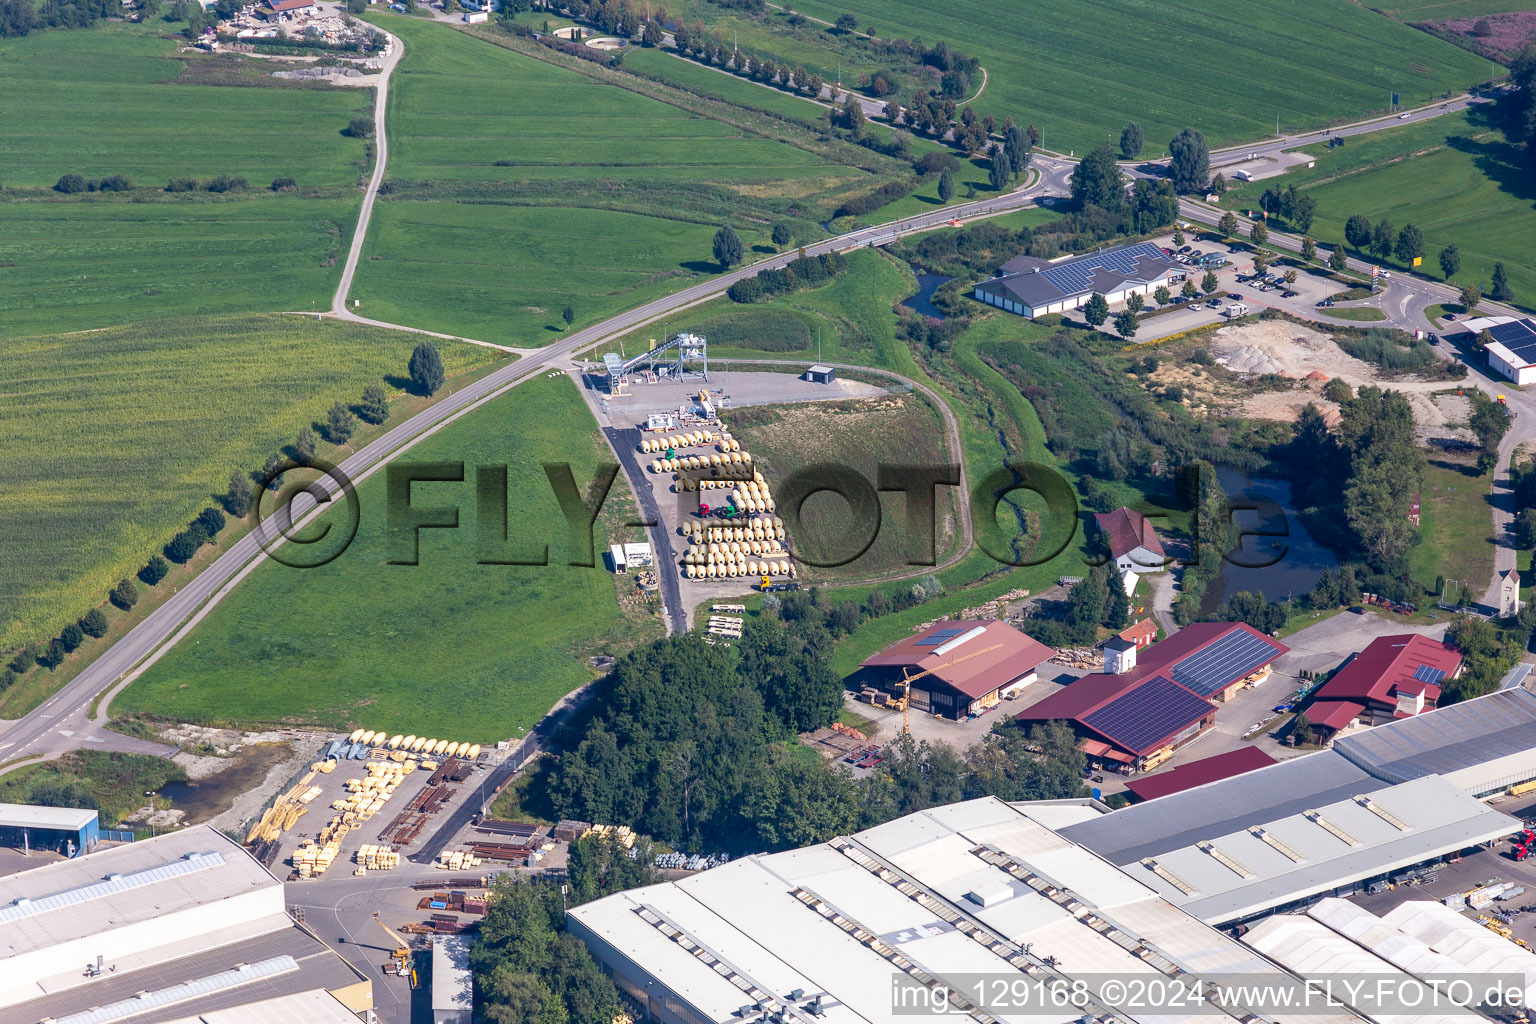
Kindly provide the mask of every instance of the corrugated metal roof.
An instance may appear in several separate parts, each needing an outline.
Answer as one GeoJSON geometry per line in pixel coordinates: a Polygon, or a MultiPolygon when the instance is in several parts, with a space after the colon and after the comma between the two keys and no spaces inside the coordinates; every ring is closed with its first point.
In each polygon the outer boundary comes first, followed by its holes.
{"type": "Polygon", "coordinates": [[[1488,807],[1441,777],[1427,777],[1374,793],[1348,797],[1263,823],[1261,830],[1242,829],[1224,834],[1207,833],[1192,844],[1157,855],[1156,865],[1194,883],[1195,892],[1183,892],[1145,865],[1128,865],[1125,870],[1198,918],[1217,925],[1504,835],[1518,827],[1518,821],[1488,807]],[[1213,870],[1213,847],[1248,870],[1213,870]]]}
{"type": "Polygon", "coordinates": [[[1210,838],[1297,813],[1359,793],[1385,788],[1383,783],[1330,750],[1288,760],[1212,784],[1132,806],[1062,830],[1061,835],[1120,865],[1131,863],[1210,838]]]}
{"type": "Polygon", "coordinates": [[[217,852],[199,853],[187,853],[183,858],[129,874],[111,874],[99,882],[38,897],[17,897],[10,906],[0,907],[0,924],[7,924],[54,910],[125,892],[225,864],[222,855],[217,852]]]}
{"type": "Polygon", "coordinates": [[[1492,760],[1536,748],[1536,695],[1522,688],[1512,688],[1380,726],[1336,741],[1332,751],[1374,776],[1388,782],[1400,782],[1433,774],[1448,774],[1492,760]]]}
{"type": "Polygon", "coordinates": [[[133,997],[56,1019],[53,1024],[105,1024],[173,1005],[207,994],[298,969],[298,965],[292,956],[283,955],[159,990],[143,992],[133,997]]]}

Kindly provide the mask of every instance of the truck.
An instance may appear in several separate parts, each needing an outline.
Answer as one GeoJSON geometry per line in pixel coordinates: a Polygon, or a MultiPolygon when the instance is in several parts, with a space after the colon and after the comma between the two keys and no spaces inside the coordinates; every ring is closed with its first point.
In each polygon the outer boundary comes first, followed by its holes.
{"type": "Polygon", "coordinates": [[[1244,303],[1234,303],[1227,306],[1223,311],[1222,315],[1228,318],[1236,318],[1248,315],[1249,309],[1244,303]]]}

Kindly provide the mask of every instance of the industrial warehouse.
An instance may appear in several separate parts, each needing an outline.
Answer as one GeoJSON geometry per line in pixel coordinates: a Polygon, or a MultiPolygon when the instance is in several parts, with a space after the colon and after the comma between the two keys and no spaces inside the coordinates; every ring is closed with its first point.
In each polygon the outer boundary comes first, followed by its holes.
{"type": "Polygon", "coordinates": [[[1204,733],[1215,723],[1216,703],[1228,701],[1243,687],[1261,683],[1268,676],[1271,664],[1290,648],[1241,623],[1194,623],[1169,638],[1142,651],[1128,640],[1106,645],[1105,672],[1085,676],[1022,711],[1017,717],[1022,723],[1056,721],[1067,722],[1080,737],[1084,752],[1134,771],[1149,771],[1204,733]]]}
{"type": "Polygon", "coordinates": [[[101,1024],[121,1020],[205,1020],[222,1024],[280,1020],[319,1024],[355,1024],[373,1011],[372,982],[288,915],[282,883],[236,843],[211,826],[194,827],[0,877],[0,1020],[65,1024],[101,1024]]]}
{"type": "MultiPolygon", "coordinates": [[[[1282,983],[1342,970],[1423,979],[1427,974],[1498,970],[1522,976],[1536,995],[1536,956],[1501,931],[1459,912],[1461,894],[1436,903],[1413,894],[1437,870],[1482,879],[1498,866],[1488,846],[1520,829],[1521,822],[1474,797],[1494,776],[1536,778],[1536,696],[1521,688],[1403,720],[1350,739],[1373,743],[1350,759],[1333,749],[1262,766],[1115,811],[1092,799],[1009,804],[992,797],[937,807],[807,849],[747,857],[681,880],[619,893],[568,911],[568,926],[649,1018],[667,1024],[896,1021],[890,978],[899,972],[917,985],[966,992],[965,978],[980,975],[1081,982],[1090,1003],[1072,1013],[1038,1015],[1064,1023],[1112,1013],[1124,1020],[1148,1019],[1113,1006],[1097,987],[1105,978],[1253,973],[1282,983]],[[1491,746],[1481,758],[1470,738],[1479,725],[1490,730],[1491,746]],[[1344,897],[1377,900],[1369,910],[1344,897]],[[1497,728],[1506,713],[1518,724],[1497,728]]],[[[1253,1020],[1246,1008],[1206,1002],[1158,1012],[1157,1021],[1220,1017],[1253,1020]]],[[[957,1010],[986,1024],[1007,1018],[963,997],[957,1010]]],[[[1331,1020],[1365,1019],[1341,1004],[1331,1020]]],[[[1494,901],[1478,890],[1476,907],[1494,901]]]]}
{"type": "Polygon", "coordinates": [[[1062,313],[1082,307],[1094,293],[1103,295],[1111,305],[1123,301],[1133,294],[1149,296],[1159,287],[1166,285],[1181,268],[1161,249],[1150,241],[1116,247],[1052,262],[1027,256],[1017,257],[1001,266],[999,276],[975,285],[974,299],[1031,319],[1049,313],[1062,313]]]}
{"type": "MultiPolygon", "coordinates": [[[[793,852],[746,858],[683,880],[624,892],[570,910],[569,926],[628,995],[660,1024],[823,1020],[843,1024],[902,1020],[893,1003],[892,978],[904,974],[917,986],[945,985],[965,994],[967,976],[1080,982],[1090,993],[1087,1006],[1031,1012],[1029,1019],[1065,1024],[1112,1013],[1096,988],[1105,976],[1146,980],[1230,971],[1282,983],[1290,977],[1231,938],[1187,915],[1146,884],[1114,868],[1062,835],[1061,827],[1101,813],[1087,802],[1017,804],[987,797],[912,814],[852,836],[793,852]]],[[[1158,1020],[1251,1019],[1244,1008],[1192,1001],[1186,1008],[1159,1011],[1158,1020]]],[[[955,1009],[984,1024],[1001,1019],[962,994],[955,1009]]],[[[1344,1009],[1317,1019],[1339,1022],[1361,1019],[1344,1009]]]]}
{"type": "Polygon", "coordinates": [[[867,700],[886,703],[909,699],[913,708],[954,720],[989,709],[1037,680],[1037,669],[1055,655],[1052,649],[998,620],[942,621],[864,660],[858,677],[867,700]]]}

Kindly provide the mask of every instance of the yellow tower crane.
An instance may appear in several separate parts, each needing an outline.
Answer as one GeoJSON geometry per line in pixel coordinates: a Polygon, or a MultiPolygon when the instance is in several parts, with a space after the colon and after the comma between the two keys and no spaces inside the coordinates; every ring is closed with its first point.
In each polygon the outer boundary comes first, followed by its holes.
{"type": "Polygon", "coordinates": [[[995,644],[909,676],[903,669],[903,695],[902,700],[903,722],[902,735],[910,735],[910,719],[909,715],[911,683],[934,673],[991,652],[1005,646],[1002,644],[995,644]]]}

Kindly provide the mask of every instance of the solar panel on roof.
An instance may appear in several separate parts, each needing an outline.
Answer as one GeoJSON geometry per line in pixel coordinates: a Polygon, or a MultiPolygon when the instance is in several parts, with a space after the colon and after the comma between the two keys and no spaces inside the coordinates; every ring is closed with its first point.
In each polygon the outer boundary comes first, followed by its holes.
{"type": "Polygon", "coordinates": [[[1083,718],[1085,724],[1131,750],[1140,751],[1198,721],[1213,709],[1210,703],[1163,676],[1155,676],[1083,718]]]}
{"type": "Polygon", "coordinates": [[[1507,348],[1515,355],[1529,364],[1536,361],[1536,324],[1527,319],[1496,325],[1488,329],[1494,340],[1507,348]]]}
{"type": "Polygon", "coordinates": [[[1421,665],[1413,672],[1413,678],[1417,680],[1432,684],[1438,684],[1447,674],[1445,670],[1428,665],[1421,665]]]}
{"type": "Polygon", "coordinates": [[[1103,269],[1127,278],[1135,275],[1140,260],[1150,259],[1167,263],[1166,255],[1156,246],[1148,241],[1133,245],[1106,250],[1044,268],[1038,272],[1065,294],[1076,294],[1090,289],[1094,272],[1103,269]]]}
{"type": "Polygon", "coordinates": [[[943,629],[915,642],[915,646],[937,646],[967,631],[963,629],[943,629]]]}
{"type": "Polygon", "coordinates": [[[1276,647],[1266,639],[1242,630],[1235,630],[1202,649],[1175,663],[1169,673],[1175,681],[1204,696],[1209,696],[1251,673],[1276,656],[1276,647]]]}

